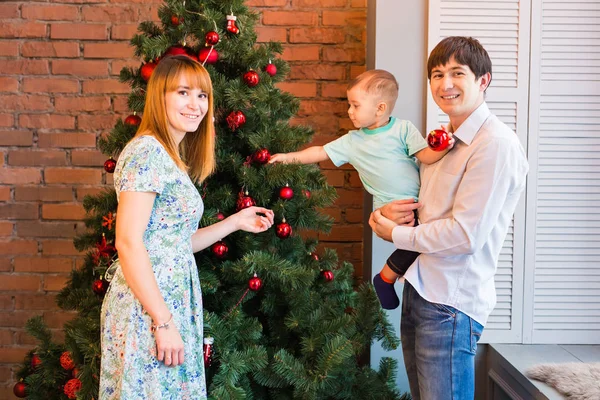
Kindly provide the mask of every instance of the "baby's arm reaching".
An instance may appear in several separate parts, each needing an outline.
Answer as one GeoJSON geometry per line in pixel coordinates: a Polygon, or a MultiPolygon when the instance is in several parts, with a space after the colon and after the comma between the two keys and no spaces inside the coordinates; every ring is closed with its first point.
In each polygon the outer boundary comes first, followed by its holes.
{"type": "Polygon", "coordinates": [[[297,162],[303,164],[317,163],[323,161],[330,159],[328,155],[322,146],[313,146],[306,149],[297,152],[285,153],[280,153],[272,155],[268,163],[275,163],[279,162],[284,163],[290,163],[297,162]]]}
{"type": "Polygon", "coordinates": [[[427,164],[432,164],[438,161],[446,155],[453,147],[455,143],[455,139],[451,135],[448,147],[442,151],[435,151],[428,147],[425,148],[415,153],[415,157],[422,163],[427,164]]]}

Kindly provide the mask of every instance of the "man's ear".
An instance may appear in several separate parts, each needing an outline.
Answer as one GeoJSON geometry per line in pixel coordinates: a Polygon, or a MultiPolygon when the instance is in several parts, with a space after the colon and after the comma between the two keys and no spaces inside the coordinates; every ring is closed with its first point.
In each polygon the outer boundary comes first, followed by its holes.
{"type": "Polygon", "coordinates": [[[490,83],[491,79],[491,74],[488,72],[481,76],[481,78],[480,87],[481,91],[485,92],[490,83]]]}

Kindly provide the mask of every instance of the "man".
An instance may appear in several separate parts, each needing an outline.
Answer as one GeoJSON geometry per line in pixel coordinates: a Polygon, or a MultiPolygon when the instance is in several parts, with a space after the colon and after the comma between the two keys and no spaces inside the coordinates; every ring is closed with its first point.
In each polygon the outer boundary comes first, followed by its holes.
{"type": "Polygon", "coordinates": [[[414,400],[474,399],[474,360],[479,338],[496,301],[494,279],[499,255],[517,204],[525,186],[528,165],[524,151],[515,133],[489,111],[483,96],[491,80],[491,62],[486,51],[476,39],[463,37],[448,37],[440,42],[431,53],[427,64],[431,93],[436,103],[449,117],[448,131],[453,133],[456,142],[453,150],[435,164],[421,166],[420,203],[395,202],[373,212],[369,222],[374,232],[383,239],[393,242],[397,248],[422,253],[405,274],[401,327],[402,347],[412,395],[414,400]],[[419,224],[415,228],[412,210],[419,208],[419,224]]]}

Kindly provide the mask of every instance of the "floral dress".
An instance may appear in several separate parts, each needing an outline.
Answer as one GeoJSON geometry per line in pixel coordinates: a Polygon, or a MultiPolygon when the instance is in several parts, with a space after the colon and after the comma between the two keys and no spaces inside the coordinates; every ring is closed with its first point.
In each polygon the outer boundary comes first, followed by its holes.
{"type": "Polygon", "coordinates": [[[196,230],[203,211],[203,204],[200,195],[187,174],[178,168],[159,141],[152,136],[141,136],[133,139],[124,149],[118,160],[114,175],[114,181],[117,197],[124,191],[153,192],[157,193],[148,225],[143,238],[158,286],[183,340],[185,361],[181,366],[168,367],[157,360],[156,342],[150,329],[152,321],[125,281],[121,267],[117,266],[103,302],[101,317],[101,345],[102,351],[99,399],[195,399],[206,399],[206,389],[202,350],[203,328],[202,302],[199,278],[191,244],[191,236],[196,230]]]}

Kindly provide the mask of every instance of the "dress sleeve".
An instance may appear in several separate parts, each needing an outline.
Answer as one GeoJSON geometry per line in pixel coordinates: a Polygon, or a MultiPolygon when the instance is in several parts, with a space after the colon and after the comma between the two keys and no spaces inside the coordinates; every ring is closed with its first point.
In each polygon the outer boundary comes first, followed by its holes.
{"type": "Polygon", "coordinates": [[[160,194],[164,188],[164,180],[160,173],[161,169],[161,165],[164,165],[164,159],[167,154],[163,147],[154,138],[146,137],[142,137],[131,142],[123,152],[119,158],[115,172],[115,178],[114,183],[117,194],[124,191],[145,192],[153,192],[160,194]]]}

